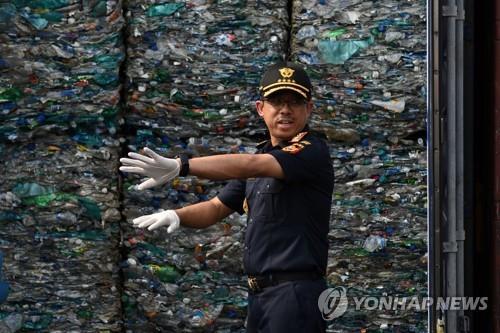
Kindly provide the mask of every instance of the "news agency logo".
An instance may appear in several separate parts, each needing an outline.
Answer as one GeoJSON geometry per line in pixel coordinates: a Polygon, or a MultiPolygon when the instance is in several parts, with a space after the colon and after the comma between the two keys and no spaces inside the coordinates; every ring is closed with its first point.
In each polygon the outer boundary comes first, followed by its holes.
{"type": "MultiPolygon", "coordinates": [[[[355,306],[355,310],[386,310],[401,311],[411,310],[418,311],[427,311],[433,304],[439,310],[443,311],[464,310],[479,311],[487,309],[488,297],[438,297],[437,299],[426,297],[421,298],[417,297],[395,297],[391,296],[375,297],[365,297],[352,297],[355,306]]],[[[349,305],[349,301],[344,287],[337,287],[335,288],[328,288],[321,293],[318,300],[318,305],[324,320],[329,321],[344,315],[349,305]]]]}
{"type": "Polygon", "coordinates": [[[346,312],[348,305],[348,300],[346,294],[346,289],[343,287],[337,287],[335,288],[329,288],[323,291],[320,295],[318,301],[318,305],[322,315],[323,319],[327,321],[332,320],[341,316],[346,312]]]}

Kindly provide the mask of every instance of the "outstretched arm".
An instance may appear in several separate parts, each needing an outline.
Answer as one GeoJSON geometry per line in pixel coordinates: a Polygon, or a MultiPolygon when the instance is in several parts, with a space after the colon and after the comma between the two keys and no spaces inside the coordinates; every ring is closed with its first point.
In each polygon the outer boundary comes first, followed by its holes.
{"type": "Polygon", "coordinates": [[[203,202],[191,205],[175,210],[168,210],[148,215],[145,215],[134,219],[133,224],[142,228],[148,228],[148,230],[153,230],[162,226],[168,226],[167,232],[171,233],[177,230],[181,224],[184,226],[194,228],[205,228],[221,220],[229,215],[234,211],[225,205],[215,196],[213,199],[203,202]]]}
{"type": "Polygon", "coordinates": [[[231,209],[225,205],[216,197],[215,197],[210,200],[191,205],[175,210],[179,217],[182,226],[195,228],[205,228],[212,225],[233,213],[231,209]]]}
{"type": "MultiPolygon", "coordinates": [[[[284,179],[284,174],[280,164],[271,154],[225,154],[194,158],[189,161],[189,174],[208,179],[215,180],[242,179],[256,177],[270,177],[284,179]]],[[[144,150],[144,155],[132,152],[128,154],[129,158],[121,158],[121,171],[139,174],[150,178],[139,184],[138,189],[141,190],[164,184],[179,175],[180,167],[180,159],[166,158],[146,147],[144,150]]]]}
{"type": "Polygon", "coordinates": [[[271,177],[280,179],[284,178],[283,170],[277,160],[271,154],[225,154],[223,155],[216,155],[194,158],[189,161],[189,174],[208,179],[215,180],[242,179],[257,177],[271,177]]]}

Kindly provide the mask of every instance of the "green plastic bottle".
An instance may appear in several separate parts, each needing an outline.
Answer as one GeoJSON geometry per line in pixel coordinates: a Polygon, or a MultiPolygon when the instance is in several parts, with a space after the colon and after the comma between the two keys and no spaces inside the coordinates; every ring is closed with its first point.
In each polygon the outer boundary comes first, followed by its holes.
{"type": "Polygon", "coordinates": [[[148,8],[146,15],[150,17],[161,16],[168,16],[173,14],[181,8],[184,7],[184,3],[166,3],[168,4],[154,5],[148,8]]]}
{"type": "Polygon", "coordinates": [[[24,96],[23,92],[19,89],[15,87],[11,87],[13,88],[1,89],[0,87],[0,102],[8,101],[12,101],[14,102],[18,100],[24,96]]]}
{"type": "Polygon", "coordinates": [[[177,272],[175,268],[171,266],[167,265],[168,266],[149,265],[149,268],[153,271],[154,275],[158,277],[159,278],[161,282],[171,283],[175,283],[180,276],[181,276],[179,272],[177,272]]]}

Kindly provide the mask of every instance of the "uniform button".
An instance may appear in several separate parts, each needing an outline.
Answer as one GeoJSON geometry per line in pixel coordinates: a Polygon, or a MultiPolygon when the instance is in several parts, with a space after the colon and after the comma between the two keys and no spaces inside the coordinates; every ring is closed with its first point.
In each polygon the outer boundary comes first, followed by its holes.
{"type": "Polygon", "coordinates": [[[253,219],[251,218],[250,217],[249,222],[253,222],[253,219]]]}
{"type": "Polygon", "coordinates": [[[248,250],[248,246],[243,247],[246,249],[244,250],[248,250]]]}
{"type": "Polygon", "coordinates": [[[260,194],[260,191],[257,191],[257,194],[260,194]]]}
{"type": "Polygon", "coordinates": [[[268,184],[265,186],[268,188],[271,186],[268,184]]]}

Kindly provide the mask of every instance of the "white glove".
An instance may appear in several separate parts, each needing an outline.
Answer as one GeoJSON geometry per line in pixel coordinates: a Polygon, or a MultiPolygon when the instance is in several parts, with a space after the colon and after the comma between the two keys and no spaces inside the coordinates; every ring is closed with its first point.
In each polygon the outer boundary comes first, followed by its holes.
{"type": "Polygon", "coordinates": [[[164,184],[179,175],[180,169],[180,163],[176,159],[166,158],[159,155],[149,148],[145,147],[144,152],[147,156],[131,152],[127,155],[132,158],[121,158],[120,162],[124,165],[119,168],[120,171],[134,173],[146,176],[150,178],[138,185],[137,189],[141,190],[164,184]]]}
{"type": "Polygon", "coordinates": [[[169,226],[167,230],[168,233],[171,233],[178,229],[180,225],[180,218],[174,210],[161,211],[161,212],[149,215],[146,215],[133,219],[133,225],[142,228],[148,227],[148,230],[153,230],[157,228],[165,225],[169,226]]]}

